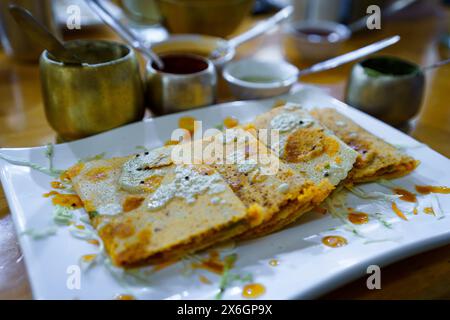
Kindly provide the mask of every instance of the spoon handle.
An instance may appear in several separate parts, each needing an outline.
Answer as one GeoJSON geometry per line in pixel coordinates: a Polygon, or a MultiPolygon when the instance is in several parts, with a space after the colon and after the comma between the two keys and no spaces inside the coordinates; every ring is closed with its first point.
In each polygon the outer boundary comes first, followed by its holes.
{"type": "Polygon", "coordinates": [[[258,24],[254,27],[247,31],[229,40],[228,42],[230,46],[235,48],[243,43],[252,39],[268,31],[274,27],[281,22],[289,18],[292,14],[294,10],[293,6],[290,5],[281,10],[277,13],[268,19],[258,24]]]}
{"type": "Polygon", "coordinates": [[[63,43],[56,38],[46,27],[36,20],[32,14],[26,9],[17,5],[9,5],[9,11],[15,20],[22,28],[28,36],[31,41],[35,42],[50,52],[57,60],[67,64],[80,64],[83,62],[77,56],[65,47],[63,43]]]}
{"type": "Polygon", "coordinates": [[[135,49],[139,51],[148,59],[156,64],[158,68],[163,69],[164,65],[160,58],[150,49],[143,45],[139,39],[135,35],[135,34],[118,19],[112,15],[110,11],[98,0],[84,0],[94,12],[112,29],[124,40],[131,46],[135,49]]]}
{"type": "Polygon", "coordinates": [[[440,67],[449,63],[450,63],[450,57],[449,59],[443,60],[427,66],[422,68],[422,70],[423,72],[436,68],[440,67]]]}
{"type": "Polygon", "coordinates": [[[336,57],[322,62],[317,63],[306,69],[300,70],[300,76],[324,71],[335,68],[339,66],[350,62],[366,56],[381,50],[396,43],[400,40],[400,36],[397,35],[374,43],[350,52],[336,57]]]}

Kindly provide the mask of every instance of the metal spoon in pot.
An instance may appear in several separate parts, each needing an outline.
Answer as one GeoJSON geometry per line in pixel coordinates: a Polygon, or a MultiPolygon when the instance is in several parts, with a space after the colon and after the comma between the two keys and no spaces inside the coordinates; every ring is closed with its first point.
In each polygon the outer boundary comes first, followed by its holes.
{"type": "Polygon", "coordinates": [[[118,19],[98,0],[84,0],[94,12],[112,29],[124,40],[132,47],[137,50],[141,52],[146,58],[152,62],[154,62],[159,69],[164,69],[164,64],[160,57],[154,52],[149,48],[142,43],[141,40],[118,19]]]}
{"type": "Polygon", "coordinates": [[[317,63],[305,69],[299,71],[300,76],[324,71],[332,69],[347,63],[361,58],[381,50],[396,43],[400,40],[400,36],[397,35],[374,43],[369,45],[336,57],[322,62],[317,63]]]}
{"type": "Polygon", "coordinates": [[[281,10],[271,17],[266,20],[259,23],[255,26],[249,30],[229,40],[223,45],[219,46],[211,52],[209,58],[214,60],[222,56],[232,48],[235,48],[248,41],[253,39],[262,34],[268,31],[274,27],[278,24],[287,19],[291,16],[294,10],[294,6],[290,5],[281,10]]]}
{"type": "Polygon", "coordinates": [[[31,13],[24,8],[17,5],[10,5],[9,10],[11,14],[19,25],[20,25],[29,37],[31,41],[35,42],[46,49],[58,60],[66,64],[75,64],[79,65],[83,63],[82,59],[64,45],[64,43],[57,39],[44,25],[37,21],[31,13]]]}

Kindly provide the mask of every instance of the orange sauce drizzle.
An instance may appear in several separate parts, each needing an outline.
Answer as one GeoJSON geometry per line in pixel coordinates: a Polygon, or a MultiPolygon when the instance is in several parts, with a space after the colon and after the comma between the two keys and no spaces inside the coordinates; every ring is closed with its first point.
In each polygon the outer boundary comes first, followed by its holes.
{"type": "Polygon", "coordinates": [[[80,173],[84,167],[84,165],[83,163],[79,163],[65,171],[60,175],[60,179],[63,181],[70,181],[80,173]]]}
{"type": "Polygon", "coordinates": [[[438,193],[443,194],[450,194],[450,189],[449,187],[441,186],[422,186],[416,185],[415,187],[416,191],[422,194],[438,193]]]}
{"type": "Polygon", "coordinates": [[[261,284],[255,283],[253,284],[249,284],[244,287],[242,292],[242,296],[246,298],[249,298],[254,299],[259,297],[263,295],[266,291],[266,288],[261,284]]]}
{"type": "Polygon", "coordinates": [[[202,275],[200,275],[199,278],[200,282],[204,284],[211,284],[211,281],[206,277],[202,275]]]}
{"type": "Polygon", "coordinates": [[[223,122],[225,127],[229,129],[237,127],[239,125],[239,121],[235,118],[230,116],[228,117],[226,117],[223,122]]]}
{"type": "Polygon", "coordinates": [[[414,215],[417,215],[418,214],[418,210],[417,207],[414,207],[413,212],[414,215]]]}
{"type": "Polygon", "coordinates": [[[51,192],[44,194],[43,196],[47,198],[49,197],[53,197],[52,200],[53,205],[61,205],[59,206],[67,207],[73,209],[78,209],[83,207],[83,203],[79,196],[74,194],[61,194],[55,191],[51,191],[51,192]]]}
{"type": "Polygon", "coordinates": [[[195,129],[195,124],[196,118],[188,116],[184,116],[186,117],[181,117],[179,120],[179,128],[184,129],[190,132],[192,136],[193,133],[194,135],[195,129]]]}
{"type": "Polygon", "coordinates": [[[81,260],[84,262],[88,263],[93,261],[97,256],[96,254],[88,254],[90,255],[85,255],[81,257],[81,260]]]}
{"type": "Polygon", "coordinates": [[[112,169],[109,167],[97,167],[91,169],[84,174],[87,179],[91,181],[99,181],[104,180],[108,178],[108,172],[112,169]]]}
{"type": "Polygon", "coordinates": [[[396,204],[396,203],[393,202],[392,205],[392,209],[397,216],[406,221],[408,220],[404,214],[398,207],[396,204]]]}
{"type": "Polygon", "coordinates": [[[55,195],[59,194],[59,193],[55,191],[53,191],[43,194],[44,199],[45,198],[48,198],[55,195]]]}
{"type": "Polygon", "coordinates": [[[435,217],[435,213],[433,208],[431,207],[427,207],[426,208],[425,207],[423,211],[425,214],[434,215],[435,217]]]}
{"type": "Polygon", "coordinates": [[[139,208],[145,199],[146,198],[140,197],[127,197],[124,203],[123,204],[123,211],[125,212],[129,212],[139,208]]]}
{"type": "Polygon", "coordinates": [[[348,244],[347,240],[344,238],[340,236],[327,236],[322,239],[322,243],[326,246],[333,248],[335,248],[342,247],[348,244]]]}
{"type": "Polygon", "coordinates": [[[279,266],[280,262],[277,260],[275,259],[273,259],[269,261],[269,265],[273,267],[279,266]]]}
{"type": "Polygon", "coordinates": [[[203,269],[218,274],[222,274],[224,270],[224,262],[220,260],[220,256],[218,252],[216,251],[211,251],[208,258],[204,260],[199,263],[196,262],[192,263],[192,268],[197,269],[203,269]]]}
{"type": "Polygon", "coordinates": [[[51,187],[54,189],[65,189],[65,186],[59,181],[52,181],[51,183],[51,187]]]}
{"type": "Polygon", "coordinates": [[[169,141],[166,141],[164,145],[167,146],[178,145],[179,143],[179,141],[171,140],[167,140],[169,141]]]}
{"type": "Polygon", "coordinates": [[[358,225],[360,225],[365,224],[369,222],[369,215],[365,213],[361,212],[352,212],[348,214],[348,220],[352,223],[358,225]]]}
{"type": "Polygon", "coordinates": [[[167,261],[162,263],[161,263],[154,266],[153,271],[156,272],[157,272],[169,267],[177,262],[178,261],[167,261]]]}
{"type": "Polygon", "coordinates": [[[136,299],[133,295],[125,294],[120,294],[115,297],[115,300],[136,300],[136,299]]]}
{"type": "Polygon", "coordinates": [[[88,243],[93,245],[98,246],[100,245],[100,242],[98,240],[94,239],[91,239],[87,241],[88,243]]]}
{"type": "Polygon", "coordinates": [[[74,227],[80,230],[85,230],[86,229],[84,225],[77,225],[74,227]]]}
{"type": "Polygon", "coordinates": [[[395,194],[400,195],[400,200],[407,201],[405,202],[410,202],[414,203],[418,201],[417,200],[416,195],[412,193],[407,190],[399,188],[398,188],[393,189],[393,190],[395,194]]]}

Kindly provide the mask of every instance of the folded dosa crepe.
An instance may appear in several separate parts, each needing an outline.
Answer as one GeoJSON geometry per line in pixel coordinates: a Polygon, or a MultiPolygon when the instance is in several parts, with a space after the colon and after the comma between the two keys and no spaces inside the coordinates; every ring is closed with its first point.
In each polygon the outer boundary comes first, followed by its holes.
{"type": "Polygon", "coordinates": [[[69,170],[74,188],[83,201],[92,221],[104,243],[106,250],[115,264],[122,266],[132,266],[165,262],[202,249],[246,231],[257,218],[242,203],[224,180],[210,165],[174,165],[170,158],[170,148],[160,148],[147,153],[125,158],[92,161],[84,164],[80,164],[69,170]]]}
{"type": "MultiPolygon", "coordinates": [[[[322,190],[316,194],[315,203],[320,203],[333,191],[336,185],[346,178],[356,160],[358,154],[350,148],[331,132],[326,129],[305,110],[294,104],[278,107],[257,117],[251,124],[247,125],[249,131],[259,135],[260,140],[265,142],[275,153],[297,173],[302,175],[305,179],[313,182],[317,190],[322,190]],[[274,140],[272,135],[268,138],[261,136],[261,129],[279,133],[279,138],[274,140]]],[[[302,212],[309,207],[298,211],[293,210],[290,215],[285,216],[276,224],[280,228],[296,220],[302,212]]]]}
{"type": "Polygon", "coordinates": [[[204,155],[203,161],[216,169],[227,182],[238,197],[251,211],[258,212],[261,219],[260,223],[255,225],[239,237],[240,239],[255,238],[278,230],[285,226],[287,221],[291,221],[293,216],[298,217],[320,203],[329,193],[333,188],[328,184],[316,184],[297,173],[285,163],[279,159],[273,151],[256,139],[254,135],[242,129],[232,129],[209,140],[205,139],[200,142],[205,150],[214,146],[223,146],[226,151],[224,155],[217,155],[222,148],[218,148],[218,152],[213,155],[204,155]]]}
{"type": "Polygon", "coordinates": [[[419,162],[388,143],[368,132],[346,117],[335,110],[330,108],[315,109],[310,113],[325,126],[331,130],[349,146],[358,152],[358,157],[353,169],[349,174],[346,182],[353,183],[357,183],[368,182],[383,179],[397,178],[405,175],[411,172],[418,166],[419,162]]]}

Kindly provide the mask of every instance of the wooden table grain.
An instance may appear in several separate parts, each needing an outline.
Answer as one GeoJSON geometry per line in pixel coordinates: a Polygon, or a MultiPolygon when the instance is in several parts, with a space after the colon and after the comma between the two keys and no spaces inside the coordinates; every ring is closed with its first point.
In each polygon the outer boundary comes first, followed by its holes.
{"type": "MultiPolygon", "coordinates": [[[[46,122],[41,98],[38,67],[33,64],[20,64],[9,59],[0,51],[0,147],[29,147],[54,142],[55,134],[46,122]]],[[[450,245],[403,260],[382,269],[382,290],[367,290],[365,277],[328,294],[323,299],[450,299],[450,245]]],[[[347,51],[394,34],[400,34],[403,40],[399,43],[382,53],[398,56],[425,65],[446,57],[449,50],[439,49],[438,42],[441,35],[450,29],[449,20],[449,10],[443,8],[431,1],[427,1],[419,7],[388,21],[383,21],[382,29],[355,35],[345,45],[342,51],[347,51]]],[[[446,156],[450,156],[450,65],[427,73],[427,88],[423,106],[411,135],[446,156]]],[[[0,299],[28,299],[32,298],[23,260],[17,240],[6,200],[0,187],[0,299]]],[[[267,34],[244,45],[238,49],[238,58],[253,56],[276,60],[286,59],[300,67],[307,66],[300,54],[284,41],[280,31],[267,34]]],[[[347,65],[328,72],[304,77],[302,81],[326,88],[331,94],[339,99],[343,98],[346,82],[351,65],[347,65]]],[[[67,39],[80,38],[115,38],[106,28],[98,28],[79,31],[65,35],[67,39]]],[[[220,101],[226,101],[232,99],[222,80],[219,86],[220,101]]],[[[243,30],[256,21],[249,19],[242,28],[243,30]]]]}

